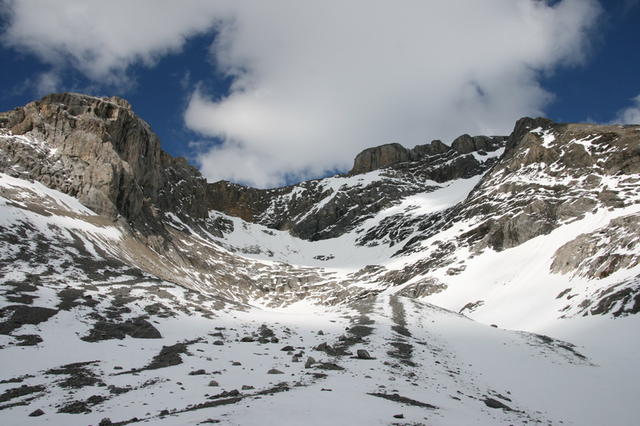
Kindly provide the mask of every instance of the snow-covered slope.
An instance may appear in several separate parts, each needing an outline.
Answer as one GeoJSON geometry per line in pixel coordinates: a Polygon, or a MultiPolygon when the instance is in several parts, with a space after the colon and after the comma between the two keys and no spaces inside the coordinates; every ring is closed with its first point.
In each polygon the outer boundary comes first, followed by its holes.
{"type": "Polygon", "coordinates": [[[70,290],[47,284],[32,292],[35,305],[59,306],[61,310],[44,323],[22,326],[22,333],[37,333],[43,341],[36,346],[9,346],[3,349],[3,419],[10,424],[96,424],[103,418],[134,423],[149,420],[154,424],[199,424],[209,419],[227,424],[389,424],[395,422],[414,424],[521,424],[527,422],[578,424],[633,424],[638,375],[627,349],[637,349],[636,342],[627,338],[637,324],[625,318],[614,328],[604,320],[586,324],[614,348],[604,352],[595,337],[583,335],[580,347],[547,336],[487,327],[451,312],[406,298],[383,295],[334,309],[306,304],[292,306],[283,310],[238,309],[230,305],[209,303],[169,283],[143,280],[98,283],[73,299],[70,290]],[[137,324],[136,330],[117,339],[118,330],[90,320],[97,313],[112,321],[137,324]],[[356,354],[361,349],[375,359],[359,359],[345,352],[356,354]],[[29,417],[37,408],[45,413],[40,417],[29,417]]]}
{"type": "Polygon", "coordinates": [[[459,137],[451,148],[437,141],[405,152],[407,160],[359,174],[337,176],[274,190],[255,190],[224,183],[208,185],[184,163],[167,157],[123,100],[58,94],[0,118],[0,269],[0,416],[5,424],[97,424],[150,422],[154,424],[443,424],[634,424],[633,404],[640,394],[637,364],[640,295],[640,127],[565,125],[542,119],[521,119],[508,139],[459,137]],[[99,141],[105,134],[120,135],[119,142],[99,141]],[[143,151],[148,164],[129,165],[143,151]],[[123,121],[134,136],[118,133],[123,121]],[[100,161],[114,161],[111,173],[100,161]]]}

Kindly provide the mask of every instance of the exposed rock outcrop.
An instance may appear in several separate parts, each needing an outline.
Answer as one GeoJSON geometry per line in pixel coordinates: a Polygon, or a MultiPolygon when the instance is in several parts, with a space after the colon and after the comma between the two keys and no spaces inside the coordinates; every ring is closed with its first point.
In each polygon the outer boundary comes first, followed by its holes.
{"type": "Polygon", "coordinates": [[[637,231],[640,230],[640,214],[633,214],[614,219],[606,226],[592,233],[580,235],[575,239],[565,244],[556,251],[550,270],[556,273],[570,273],[592,279],[604,278],[621,269],[630,269],[640,264],[640,256],[633,251],[634,247],[640,246],[640,236],[637,231]]]}
{"type": "MultiPolygon", "coordinates": [[[[478,136],[472,137],[466,134],[455,139],[450,147],[439,140],[434,140],[427,144],[416,146],[412,149],[408,149],[397,143],[388,144],[366,149],[357,155],[354,161],[354,165],[348,175],[355,175],[365,173],[401,163],[418,161],[448,154],[468,154],[476,152],[486,155],[487,152],[492,152],[503,147],[507,138],[502,136],[478,136]]],[[[453,177],[443,178],[442,181],[453,179],[453,177]]]]}
{"type": "Polygon", "coordinates": [[[186,160],[172,157],[161,150],[159,141],[146,122],[135,115],[127,101],[119,97],[102,98],[72,93],[50,95],[9,112],[0,114],[0,131],[11,137],[0,139],[0,148],[3,154],[0,164],[0,171],[18,176],[25,176],[78,198],[85,205],[97,213],[116,218],[119,214],[130,221],[151,224],[159,208],[195,217],[205,217],[207,213],[206,205],[201,202],[206,193],[206,183],[197,170],[187,164],[186,160]],[[47,145],[40,144],[43,139],[47,145]]]}
{"type": "Polygon", "coordinates": [[[383,168],[396,163],[408,161],[411,159],[410,151],[405,148],[401,145],[397,143],[392,143],[366,149],[357,155],[354,161],[354,165],[352,169],[349,173],[351,175],[363,173],[378,169],[383,168]]]}
{"type": "Polygon", "coordinates": [[[476,136],[472,137],[467,134],[463,134],[454,140],[451,145],[451,148],[462,154],[467,154],[476,151],[493,151],[502,145],[504,138],[481,136],[476,136]]]}

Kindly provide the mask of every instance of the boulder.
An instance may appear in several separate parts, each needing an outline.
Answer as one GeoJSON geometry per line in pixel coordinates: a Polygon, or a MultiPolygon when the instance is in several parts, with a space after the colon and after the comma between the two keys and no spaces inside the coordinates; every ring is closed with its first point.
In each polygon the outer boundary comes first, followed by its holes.
{"type": "Polygon", "coordinates": [[[358,349],[356,353],[357,358],[360,359],[364,359],[369,360],[374,358],[369,354],[370,353],[366,350],[362,349],[358,349]]]}
{"type": "Polygon", "coordinates": [[[45,414],[43,410],[39,409],[37,409],[28,415],[31,417],[36,417],[41,416],[45,414]]]}
{"type": "Polygon", "coordinates": [[[496,409],[502,409],[505,411],[513,411],[510,407],[503,403],[493,398],[487,397],[483,400],[483,401],[487,407],[493,408],[496,409]]]}
{"type": "Polygon", "coordinates": [[[325,342],[324,342],[313,348],[318,351],[325,352],[327,355],[334,356],[338,355],[338,351],[335,350],[332,346],[325,342]]]}
{"type": "Polygon", "coordinates": [[[308,357],[305,363],[305,368],[311,368],[316,362],[316,360],[312,357],[308,357]]]}

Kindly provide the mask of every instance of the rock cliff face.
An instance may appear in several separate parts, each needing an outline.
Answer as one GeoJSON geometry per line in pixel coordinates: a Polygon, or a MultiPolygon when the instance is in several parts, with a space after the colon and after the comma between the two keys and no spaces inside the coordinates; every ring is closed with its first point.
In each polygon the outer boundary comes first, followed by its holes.
{"type": "Polygon", "coordinates": [[[0,114],[0,128],[8,137],[0,140],[0,148],[4,154],[0,162],[0,170],[15,176],[26,176],[75,197],[97,213],[115,218],[120,215],[139,224],[152,222],[158,208],[179,212],[195,217],[206,217],[206,206],[200,202],[206,193],[206,183],[197,170],[187,164],[186,160],[173,158],[161,150],[159,140],[146,123],[134,114],[126,100],[117,97],[101,98],[71,93],[50,95],[9,112],[0,114]]]}
{"type": "Polygon", "coordinates": [[[640,245],[640,236],[637,232],[640,227],[640,215],[634,214],[612,220],[608,225],[588,234],[582,234],[558,249],[555,254],[551,268],[553,272],[598,279],[605,278],[622,268],[631,269],[640,264],[640,256],[632,250],[640,245]]]}
{"type": "MultiPolygon", "coordinates": [[[[493,152],[504,146],[507,138],[502,136],[489,137],[485,136],[471,136],[464,134],[455,139],[450,147],[439,140],[433,140],[430,144],[418,145],[412,149],[408,149],[397,143],[388,144],[366,149],[357,155],[354,161],[354,165],[349,174],[354,175],[368,172],[405,162],[413,162],[436,157],[441,155],[462,154],[462,155],[477,152],[484,155],[488,152],[493,152]]],[[[455,177],[448,177],[448,180],[455,177]]]]}
{"type": "Polygon", "coordinates": [[[411,158],[410,151],[405,148],[401,145],[397,143],[392,143],[366,149],[357,155],[354,161],[354,165],[349,174],[357,174],[364,173],[389,166],[396,163],[409,161],[411,158]]]}

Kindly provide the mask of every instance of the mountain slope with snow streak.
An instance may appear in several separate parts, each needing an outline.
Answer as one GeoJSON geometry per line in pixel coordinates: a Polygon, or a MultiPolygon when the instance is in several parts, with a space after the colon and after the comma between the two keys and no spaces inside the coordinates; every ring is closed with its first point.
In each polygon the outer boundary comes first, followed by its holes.
{"type": "Polygon", "coordinates": [[[376,148],[357,158],[357,172],[272,190],[256,190],[226,183],[207,184],[191,167],[162,153],[148,126],[134,115],[125,101],[64,93],[0,116],[0,364],[0,416],[6,424],[257,424],[525,424],[634,424],[634,403],[640,393],[636,354],[640,297],[640,127],[560,124],[543,119],[521,119],[509,138],[461,136],[449,146],[437,141],[408,150],[394,145],[399,160],[375,169],[376,148]]]}

